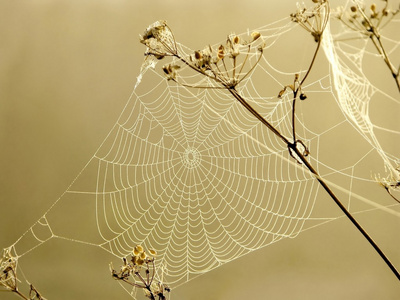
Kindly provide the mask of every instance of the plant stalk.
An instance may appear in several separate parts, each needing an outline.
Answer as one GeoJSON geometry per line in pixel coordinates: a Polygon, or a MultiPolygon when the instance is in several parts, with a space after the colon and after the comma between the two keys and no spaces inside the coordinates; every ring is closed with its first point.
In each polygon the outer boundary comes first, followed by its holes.
{"type": "Polygon", "coordinates": [[[288,147],[297,154],[301,161],[307,168],[315,177],[320,184],[325,190],[346,216],[360,232],[367,240],[384,261],[394,274],[400,282],[400,274],[393,264],[375,242],[341,202],[313,167],[307,160],[303,154],[297,148],[297,142],[295,141],[291,143],[275,128],[250,105],[234,88],[228,90],[243,106],[266,126],[275,134],[282,140],[285,142],[288,147]]]}

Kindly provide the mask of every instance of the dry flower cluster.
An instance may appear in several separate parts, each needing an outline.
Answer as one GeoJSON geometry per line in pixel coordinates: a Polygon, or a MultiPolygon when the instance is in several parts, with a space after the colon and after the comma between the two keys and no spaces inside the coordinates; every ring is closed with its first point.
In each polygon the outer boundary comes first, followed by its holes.
{"type": "Polygon", "coordinates": [[[319,42],[325,27],[329,19],[329,2],[326,0],[312,0],[317,5],[311,10],[309,10],[305,7],[301,8],[298,3],[298,8],[296,12],[290,15],[293,22],[297,23],[312,35],[315,41],[315,42],[319,42]]]}
{"type": "Polygon", "coordinates": [[[19,280],[17,277],[17,261],[15,257],[13,257],[8,249],[4,249],[3,256],[0,260],[0,288],[3,287],[7,291],[13,292],[21,298],[27,300],[46,300],[32,284],[30,284],[30,288],[28,296],[25,295],[20,291],[18,286],[19,280]]]}
{"type": "Polygon", "coordinates": [[[253,32],[247,41],[242,41],[240,37],[234,34],[229,35],[225,45],[220,45],[214,50],[210,45],[201,50],[197,50],[188,56],[178,52],[178,48],[173,33],[165,21],[158,21],[145,30],[144,34],[140,38],[141,43],[147,46],[145,56],[152,56],[161,59],[171,56],[177,58],[174,62],[164,65],[163,70],[168,80],[171,80],[185,86],[200,88],[211,88],[203,86],[192,86],[178,80],[178,72],[181,68],[181,64],[188,66],[199,73],[213,80],[216,84],[213,88],[234,88],[250,74],[260,59],[265,45],[263,42],[256,44],[256,41],[263,41],[260,32],[253,32]],[[258,61],[246,68],[251,52],[259,53],[258,61]],[[238,60],[242,53],[246,53],[241,61],[238,60]]]}
{"type": "Polygon", "coordinates": [[[155,278],[156,268],[155,263],[156,251],[151,249],[146,252],[142,246],[138,245],[134,247],[129,259],[123,257],[123,264],[118,271],[113,269],[112,265],[110,265],[111,272],[114,279],[122,281],[135,288],[143,289],[145,296],[152,300],[166,300],[166,294],[170,292],[170,288],[165,284],[155,278]]]}
{"type": "Polygon", "coordinates": [[[380,10],[375,3],[371,4],[369,8],[362,7],[358,4],[351,6],[346,12],[343,8],[339,8],[339,13],[335,16],[346,26],[354,32],[370,39],[387,66],[396,82],[397,87],[400,93],[400,64],[397,69],[391,61],[387,52],[382,42],[380,31],[397,15],[400,13],[400,6],[396,9],[389,8],[389,0],[381,0],[385,3],[380,10]]]}

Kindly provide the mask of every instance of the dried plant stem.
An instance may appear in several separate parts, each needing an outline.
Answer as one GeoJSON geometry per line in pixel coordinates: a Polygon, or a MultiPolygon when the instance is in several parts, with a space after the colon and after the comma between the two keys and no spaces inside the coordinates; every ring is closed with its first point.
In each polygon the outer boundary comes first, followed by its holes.
{"type": "Polygon", "coordinates": [[[400,200],[395,197],[391,192],[389,187],[385,187],[385,189],[390,196],[397,202],[400,203],[400,200]]]}
{"type": "Polygon", "coordinates": [[[295,127],[295,105],[298,93],[301,89],[301,87],[310,73],[315,61],[321,45],[321,37],[320,37],[310,65],[306,73],[300,82],[299,86],[293,90],[294,95],[292,116],[293,136],[293,141],[292,143],[284,136],[271,124],[254,109],[237,91],[234,87],[228,89],[235,99],[239,101],[243,106],[266,126],[270,130],[284,142],[291,151],[293,151],[310,172],[314,175],[317,180],[331,198],[346,216],[366,239],[388,266],[400,281],[400,274],[399,272],[385,254],[376,243],[369,235],[342,203],[305,157],[306,156],[297,147],[298,142],[296,138],[295,127]]]}
{"type": "Polygon", "coordinates": [[[295,147],[291,148],[298,156],[310,172],[314,174],[316,179],[334,201],[339,207],[346,216],[360,232],[367,240],[370,244],[385,262],[392,271],[400,282],[400,273],[385,254],[376,243],[365,230],[352,215],[341,202],[334,193],[320,176],[317,172],[307,160],[301,152],[295,147]]]}
{"type": "MultiPolygon", "coordinates": [[[[220,80],[212,78],[223,85],[235,99],[241,103],[245,108],[280,139],[285,143],[290,151],[294,152],[301,161],[306,167],[315,177],[320,184],[346,216],[367,240],[385,262],[399,280],[400,280],[400,274],[399,272],[381,249],[352,215],[329,187],[323,179],[307,160],[304,153],[303,153],[296,147],[299,142],[304,146],[304,144],[300,141],[296,140],[295,127],[295,104],[298,93],[301,89],[301,86],[304,82],[306,77],[308,76],[315,61],[320,48],[321,41],[318,41],[317,47],[308,70],[303,78],[300,82],[299,86],[293,90],[294,95],[292,116],[293,120],[293,135],[294,139],[292,143],[283,135],[269,122],[254,109],[248,102],[248,101],[241,96],[234,86],[230,86],[220,80]]],[[[199,70],[177,54],[176,57],[196,71],[201,73],[205,73],[199,70]]]]}
{"type": "Polygon", "coordinates": [[[29,300],[29,298],[28,298],[20,292],[18,291],[20,290],[15,290],[11,291],[13,292],[22,298],[26,300],[29,300]]]}
{"type": "Polygon", "coordinates": [[[228,89],[228,90],[236,100],[237,100],[251,113],[258,119],[269,129],[282,140],[285,144],[289,145],[290,143],[288,139],[284,136],[269,122],[254,109],[238,92],[234,87],[233,87],[228,89]]]}
{"type": "Polygon", "coordinates": [[[381,39],[380,35],[378,34],[376,29],[373,26],[372,34],[370,38],[380,55],[382,56],[385,63],[388,67],[396,83],[399,93],[400,91],[400,68],[396,70],[394,66],[391,62],[383,45],[381,39]]]}
{"type": "Polygon", "coordinates": [[[240,96],[238,92],[234,89],[229,89],[230,93],[250,112],[272,131],[275,134],[286,143],[287,146],[299,157],[301,161],[307,168],[315,177],[320,184],[339,207],[346,216],[360,232],[367,240],[381,257],[396,276],[399,281],[400,279],[400,274],[392,263],[376,243],[369,235],[352,215],[341,202],[335,194],[320,176],[318,173],[308,161],[305,156],[297,147],[297,142],[290,143],[285,137],[266,120],[255,110],[251,106],[244,98],[240,96]]]}

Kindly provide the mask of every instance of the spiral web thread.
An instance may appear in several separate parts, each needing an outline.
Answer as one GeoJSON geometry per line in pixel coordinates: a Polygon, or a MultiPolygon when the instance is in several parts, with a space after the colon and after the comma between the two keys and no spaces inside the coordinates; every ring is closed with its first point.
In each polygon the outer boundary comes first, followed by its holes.
{"type": "MultiPolygon", "coordinates": [[[[157,250],[158,275],[172,286],[176,286],[246,254],[286,238],[295,238],[304,230],[339,218],[340,214],[316,214],[314,210],[322,194],[314,177],[291,157],[278,139],[233,99],[226,90],[218,89],[184,87],[166,80],[159,65],[149,58],[145,61],[135,89],[120,117],[102,144],[68,189],[38,221],[12,245],[5,250],[5,256],[12,257],[19,262],[25,255],[51,239],[63,239],[68,241],[101,248],[116,257],[122,257],[130,253],[135,245],[140,244],[157,250]]],[[[297,113],[297,135],[311,150],[310,161],[328,181],[335,186],[334,175],[350,178],[351,186],[335,184],[349,196],[348,207],[353,198],[363,200],[363,196],[352,189],[353,183],[372,185],[371,173],[358,172],[374,154],[391,164],[399,160],[383,151],[373,133],[374,126],[366,114],[364,106],[375,90],[365,78],[353,72],[337,58],[337,48],[328,30],[324,46],[330,65],[330,70],[308,80],[304,88],[310,98],[330,99],[325,105],[339,106],[343,113],[333,124],[309,126],[307,111],[297,113]],[[335,167],[320,151],[320,142],[341,130],[354,127],[368,142],[368,148],[363,150],[355,160],[349,161],[345,167],[335,167]],[[354,97],[361,92],[364,97],[354,97]]],[[[305,74],[308,60],[304,58],[304,68],[295,72],[279,70],[279,64],[271,60],[272,50],[284,44],[288,36],[299,35],[298,27],[287,18],[258,29],[266,45],[263,56],[251,75],[241,82],[238,89],[258,111],[286,136],[290,136],[292,128],[290,116],[292,101],[288,92],[279,100],[277,95],[284,85],[292,82],[295,73],[305,74]]],[[[187,84],[214,86],[212,80],[195,74],[188,68],[182,68],[178,79],[187,84]]],[[[259,53],[252,51],[248,57],[249,66],[254,65],[259,58],[259,53]]],[[[194,52],[179,44],[180,51],[190,54],[194,52]]],[[[400,216],[397,212],[386,207],[387,212],[400,216]]],[[[242,34],[241,39],[246,40],[249,34],[242,34]]],[[[400,132],[390,129],[397,137],[400,132]]],[[[378,207],[389,204],[373,203],[378,207]]],[[[397,108],[399,101],[392,99],[397,108]]],[[[241,56],[247,55],[247,51],[242,51],[241,56]]]]}

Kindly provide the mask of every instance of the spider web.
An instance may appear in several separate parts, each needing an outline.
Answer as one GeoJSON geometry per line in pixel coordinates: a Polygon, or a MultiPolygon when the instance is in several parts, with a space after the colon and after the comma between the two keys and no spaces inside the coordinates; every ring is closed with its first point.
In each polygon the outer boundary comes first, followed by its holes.
{"type": "MultiPolygon", "coordinates": [[[[375,102],[379,101],[381,107],[397,112],[400,103],[397,91],[390,92],[394,89],[382,88],[382,78],[376,79],[368,68],[368,64],[376,67],[380,65],[384,66],[383,59],[376,50],[372,47],[370,39],[366,36],[343,25],[331,32],[329,26],[323,43],[326,55],[330,63],[334,86],[337,96],[337,102],[347,120],[356,126],[361,136],[374,147],[381,157],[388,173],[397,180],[399,179],[398,170],[399,160],[395,153],[386,150],[381,144],[382,136],[386,134],[385,138],[389,140],[398,139],[399,131],[395,128],[391,128],[384,124],[380,125],[377,121],[377,116],[383,114],[375,102]]],[[[389,57],[398,58],[399,46],[398,36],[382,34],[381,38],[389,57]]],[[[399,27],[400,20],[395,18],[385,25],[399,27]]],[[[350,11],[349,6],[353,3],[349,1],[343,10],[350,11]]],[[[389,70],[381,71],[390,75],[389,70]]],[[[388,75],[386,80],[393,80],[388,75]]],[[[360,2],[361,7],[366,6],[360,2]]]]}
{"type": "MultiPolygon", "coordinates": [[[[166,80],[157,61],[146,59],[134,91],[118,120],[94,155],[67,190],[39,220],[4,252],[19,261],[39,246],[55,239],[101,248],[113,257],[120,258],[130,253],[135,245],[140,244],[158,251],[159,276],[174,287],[246,254],[287,238],[295,238],[303,231],[340,218],[340,213],[325,210],[318,200],[325,197],[314,177],[290,156],[284,144],[249,113],[224,89],[185,87],[166,80]]],[[[368,114],[368,106],[371,98],[378,93],[392,105],[392,110],[399,111],[399,100],[377,89],[363,74],[360,64],[366,53],[366,43],[356,54],[355,65],[350,67],[339,57],[348,55],[342,44],[335,43],[336,36],[327,31],[324,46],[328,61],[318,61],[322,67],[310,76],[303,88],[309,98],[299,106],[296,118],[297,135],[311,151],[309,160],[329,184],[334,187],[353,213],[378,208],[397,217],[400,215],[389,207],[393,202],[385,200],[376,203],[366,199],[370,194],[362,188],[374,184],[374,176],[394,169],[399,159],[384,149],[374,132],[377,128],[398,138],[399,131],[384,124],[375,125],[368,114]],[[329,140],[339,137],[352,142],[351,151],[345,143],[331,144],[329,140]]],[[[293,82],[296,73],[305,74],[310,58],[307,54],[314,44],[311,37],[304,51],[291,56],[286,54],[296,37],[304,33],[287,18],[258,29],[266,45],[260,61],[252,72],[238,87],[239,92],[270,122],[285,136],[291,136],[292,128],[291,118],[292,102],[290,93],[285,93],[281,100],[277,96],[282,87],[293,82]],[[276,49],[282,49],[277,56],[276,49]]],[[[183,83],[212,87],[212,80],[200,77],[184,67],[178,74],[183,83]]],[[[248,56],[248,65],[255,65],[260,55],[244,51],[239,55],[248,56]]],[[[193,51],[179,44],[180,50],[189,56],[193,51]]],[[[249,39],[249,33],[240,36],[242,40],[249,39]]],[[[391,50],[397,50],[397,41],[391,50]]],[[[217,50],[219,44],[210,47],[217,50]]]]}

